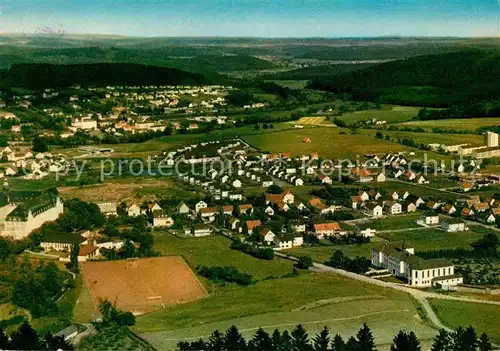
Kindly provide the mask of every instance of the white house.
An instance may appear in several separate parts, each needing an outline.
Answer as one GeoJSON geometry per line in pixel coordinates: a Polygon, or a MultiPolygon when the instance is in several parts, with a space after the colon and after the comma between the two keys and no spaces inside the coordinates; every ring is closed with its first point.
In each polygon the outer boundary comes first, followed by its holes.
{"type": "Polygon", "coordinates": [[[276,236],[274,239],[275,250],[290,249],[296,247],[301,247],[303,244],[303,238],[302,234],[296,233],[286,233],[288,234],[283,234],[280,236],[276,236]]]}
{"type": "Polygon", "coordinates": [[[365,212],[368,215],[372,217],[379,217],[383,215],[383,207],[376,203],[370,203],[366,205],[365,212]]]}
{"type": "Polygon", "coordinates": [[[188,214],[190,212],[190,208],[183,202],[181,202],[177,208],[177,212],[181,214],[188,214]]]}
{"type": "Polygon", "coordinates": [[[384,207],[387,213],[392,214],[390,215],[401,214],[402,212],[402,205],[398,202],[386,202],[384,205],[384,207]]]}
{"type": "Polygon", "coordinates": [[[270,229],[265,227],[266,228],[262,228],[259,233],[261,238],[261,242],[266,244],[269,245],[273,244],[274,240],[276,236],[270,229]]]}
{"type": "Polygon", "coordinates": [[[135,217],[140,215],[141,214],[141,210],[139,206],[136,204],[134,203],[128,207],[127,210],[128,216],[135,217]]]}
{"type": "Polygon", "coordinates": [[[416,222],[420,224],[431,225],[438,225],[439,223],[439,215],[432,213],[427,213],[425,214],[421,214],[420,219],[416,222]]]}
{"type": "Polygon", "coordinates": [[[196,213],[200,212],[201,209],[206,208],[208,207],[207,203],[201,200],[202,201],[197,202],[195,206],[195,211],[196,213]]]}
{"type": "Polygon", "coordinates": [[[212,229],[210,226],[203,224],[197,224],[192,228],[191,232],[194,237],[199,237],[208,236],[212,234],[212,229]]]}
{"type": "Polygon", "coordinates": [[[466,227],[464,222],[458,219],[450,219],[446,218],[448,219],[443,219],[441,222],[441,228],[447,231],[448,232],[460,232],[465,231],[469,228],[466,227]]]}

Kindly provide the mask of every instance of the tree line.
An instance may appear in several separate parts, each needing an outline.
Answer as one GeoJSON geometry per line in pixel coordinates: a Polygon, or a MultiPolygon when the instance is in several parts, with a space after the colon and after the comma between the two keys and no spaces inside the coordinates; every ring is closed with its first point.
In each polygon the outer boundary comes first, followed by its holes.
{"type": "Polygon", "coordinates": [[[235,283],[239,285],[244,285],[246,286],[252,284],[252,275],[245,273],[241,272],[233,266],[230,267],[224,266],[209,267],[205,266],[197,266],[196,270],[198,274],[204,277],[217,282],[224,282],[235,283]]]}
{"type": "MultiPolygon", "coordinates": [[[[290,333],[286,330],[281,332],[276,328],[271,335],[262,328],[258,329],[250,340],[246,340],[235,325],[231,326],[223,333],[216,329],[207,340],[200,339],[194,342],[180,341],[177,346],[179,350],[250,350],[285,351],[377,351],[375,339],[370,328],[365,323],[355,335],[345,340],[338,334],[332,336],[328,327],[324,327],[321,332],[310,338],[305,328],[299,324],[290,333]]],[[[492,345],[488,337],[484,332],[479,338],[473,327],[464,328],[459,326],[454,332],[440,331],[433,340],[432,351],[493,351],[492,345]]],[[[420,351],[421,347],[419,339],[413,331],[400,330],[394,338],[390,347],[390,351],[420,351]]]]}
{"type": "Polygon", "coordinates": [[[32,328],[28,321],[24,321],[17,330],[9,335],[2,329],[0,329],[0,349],[5,350],[75,350],[74,346],[70,343],[64,340],[64,336],[55,336],[50,332],[41,337],[36,330],[32,328]]]}

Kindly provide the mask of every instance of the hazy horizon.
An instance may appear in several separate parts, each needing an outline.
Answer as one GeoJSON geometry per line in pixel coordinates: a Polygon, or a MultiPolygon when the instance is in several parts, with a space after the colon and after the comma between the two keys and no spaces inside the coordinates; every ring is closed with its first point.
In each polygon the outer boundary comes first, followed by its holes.
{"type": "Polygon", "coordinates": [[[195,0],[188,2],[181,0],[152,1],[144,0],[57,0],[46,3],[35,0],[3,0],[0,9],[2,13],[2,33],[16,33],[33,34],[43,28],[50,32],[64,31],[76,35],[107,35],[131,37],[218,37],[241,38],[365,38],[388,37],[496,37],[500,35],[500,3],[495,0],[465,0],[459,1],[431,0],[395,0],[391,1],[349,0],[222,0],[215,1],[195,0]]]}

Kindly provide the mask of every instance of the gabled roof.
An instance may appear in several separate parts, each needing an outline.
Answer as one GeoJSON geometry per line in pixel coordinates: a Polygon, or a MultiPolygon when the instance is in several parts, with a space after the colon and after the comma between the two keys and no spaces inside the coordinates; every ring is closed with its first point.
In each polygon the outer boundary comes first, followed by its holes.
{"type": "Polygon", "coordinates": [[[333,222],[329,223],[324,223],[314,224],[314,228],[316,232],[321,231],[327,231],[331,230],[340,231],[341,229],[341,228],[338,222],[333,222]]]}
{"type": "Polygon", "coordinates": [[[250,229],[250,231],[257,227],[259,227],[261,225],[261,221],[259,220],[249,220],[245,222],[249,231],[250,229]]]}
{"type": "Polygon", "coordinates": [[[35,197],[31,198],[20,204],[12,211],[6,216],[6,220],[17,220],[26,221],[30,212],[34,217],[41,213],[42,213],[51,208],[55,207],[57,202],[58,196],[50,192],[45,192],[35,197]]]}

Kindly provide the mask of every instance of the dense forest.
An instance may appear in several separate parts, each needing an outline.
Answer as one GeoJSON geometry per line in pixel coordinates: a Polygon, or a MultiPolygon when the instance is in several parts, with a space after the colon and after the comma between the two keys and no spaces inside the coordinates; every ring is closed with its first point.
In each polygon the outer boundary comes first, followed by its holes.
{"type": "Polygon", "coordinates": [[[458,104],[464,101],[475,102],[497,98],[500,94],[500,54],[494,51],[475,50],[456,53],[422,56],[389,62],[365,69],[332,76],[325,76],[311,81],[309,87],[339,93],[351,93],[355,99],[401,104],[442,107],[447,107],[458,104]]]}
{"type": "Polygon", "coordinates": [[[137,85],[191,85],[210,84],[212,80],[203,75],[170,68],[135,64],[113,63],[101,63],[97,64],[60,65],[44,64],[14,64],[6,71],[0,72],[0,88],[17,87],[31,89],[38,89],[62,87],[66,87],[74,85],[89,86],[126,85],[132,86],[137,85]]]}

